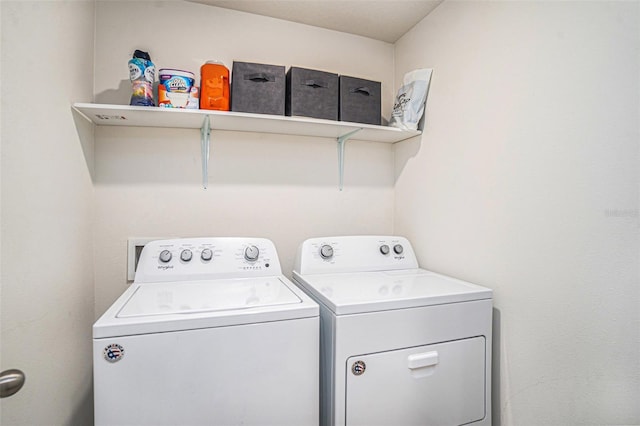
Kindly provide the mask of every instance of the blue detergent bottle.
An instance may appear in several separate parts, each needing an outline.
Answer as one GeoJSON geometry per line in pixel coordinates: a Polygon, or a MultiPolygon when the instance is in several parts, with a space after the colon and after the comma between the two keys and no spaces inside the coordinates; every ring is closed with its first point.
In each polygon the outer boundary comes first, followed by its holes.
{"type": "Polygon", "coordinates": [[[153,95],[153,86],[155,79],[155,66],[151,60],[149,53],[139,50],[135,50],[132,58],[128,63],[130,76],[130,80],[132,84],[132,93],[130,105],[139,106],[155,106],[153,95]]]}

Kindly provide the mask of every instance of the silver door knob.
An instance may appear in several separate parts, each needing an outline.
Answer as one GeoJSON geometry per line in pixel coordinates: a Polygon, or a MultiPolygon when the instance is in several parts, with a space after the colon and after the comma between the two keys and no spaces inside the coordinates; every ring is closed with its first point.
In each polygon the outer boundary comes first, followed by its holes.
{"type": "Polygon", "coordinates": [[[9,369],[11,370],[6,370],[0,373],[0,398],[8,397],[16,393],[21,389],[24,384],[25,380],[25,376],[23,372],[17,369],[9,369]]]}

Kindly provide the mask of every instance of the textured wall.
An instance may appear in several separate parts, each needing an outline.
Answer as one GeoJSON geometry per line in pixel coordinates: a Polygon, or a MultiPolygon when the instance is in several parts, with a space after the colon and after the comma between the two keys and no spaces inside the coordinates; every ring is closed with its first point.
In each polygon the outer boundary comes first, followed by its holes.
{"type": "Polygon", "coordinates": [[[94,314],[93,259],[93,188],[91,178],[93,147],[93,130],[85,119],[72,115],[71,102],[91,100],[93,83],[94,2],[90,1],[1,1],[2,149],[2,225],[1,342],[1,369],[20,368],[27,374],[26,384],[20,392],[1,401],[0,424],[5,425],[85,425],[92,423],[92,395],[91,326],[94,314]]]}
{"type": "Polygon", "coordinates": [[[640,34],[638,2],[475,2],[445,2],[396,44],[396,81],[407,71],[421,67],[434,67],[424,135],[396,146],[395,231],[412,239],[423,266],[490,287],[495,291],[495,318],[494,425],[640,424],[640,379],[639,190],[640,34]]]}

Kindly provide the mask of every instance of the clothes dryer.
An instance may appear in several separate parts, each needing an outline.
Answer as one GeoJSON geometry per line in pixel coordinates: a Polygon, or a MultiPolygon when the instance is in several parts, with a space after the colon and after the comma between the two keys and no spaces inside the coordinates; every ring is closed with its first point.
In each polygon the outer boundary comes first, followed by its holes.
{"type": "Polygon", "coordinates": [[[175,426],[180,425],[318,425],[318,359],[319,341],[318,305],[282,274],[276,250],[271,240],[255,238],[194,238],[156,241],[147,244],[142,251],[134,282],[97,321],[93,327],[95,425],[175,426]]]}
{"type": "Polygon", "coordinates": [[[298,250],[293,275],[294,281],[320,305],[321,329],[321,400],[320,417],[322,425],[365,426],[491,425],[491,392],[492,290],[419,268],[415,254],[407,238],[392,236],[346,236],[315,238],[304,241],[298,250]]]}

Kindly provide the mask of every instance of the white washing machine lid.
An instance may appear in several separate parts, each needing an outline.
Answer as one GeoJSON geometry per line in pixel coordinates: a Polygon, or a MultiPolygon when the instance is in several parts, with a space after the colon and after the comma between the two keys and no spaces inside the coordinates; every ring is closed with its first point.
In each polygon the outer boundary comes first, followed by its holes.
{"type": "Polygon", "coordinates": [[[294,271],[294,279],[317,301],[325,305],[337,315],[343,315],[445,304],[487,299],[492,299],[492,290],[470,283],[421,269],[373,272],[363,272],[332,274],[301,275],[294,271]]]}
{"type": "Polygon", "coordinates": [[[284,276],[268,277],[148,283],[133,283],[93,326],[93,337],[98,338],[228,326],[318,316],[318,306],[284,276]]]}

